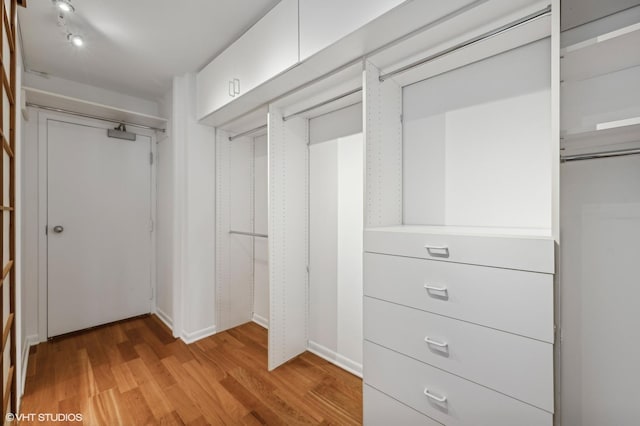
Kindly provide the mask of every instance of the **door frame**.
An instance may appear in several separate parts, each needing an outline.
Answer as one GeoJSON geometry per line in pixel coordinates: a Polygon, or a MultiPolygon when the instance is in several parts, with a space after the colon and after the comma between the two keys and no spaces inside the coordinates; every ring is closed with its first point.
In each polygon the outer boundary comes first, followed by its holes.
{"type": "MultiPolygon", "coordinates": [[[[106,130],[115,128],[114,122],[85,118],[63,113],[46,111],[35,107],[33,111],[37,115],[38,171],[38,320],[38,338],[40,343],[48,340],[48,302],[47,298],[48,280],[48,248],[46,231],[48,211],[48,145],[47,122],[53,120],[76,125],[82,125],[106,130]]],[[[151,150],[154,160],[151,166],[151,175],[150,179],[151,189],[151,218],[153,225],[153,229],[151,233],[151,257],[150,272],[152,295],[150,302],[150,313],[155,313],[156,309],[157,277],[157,250],[156,243],[157,211],[157,136],[155,131],[137,128],[128,130],[139,135],[150,137],[151,141],[151,150]]]]}

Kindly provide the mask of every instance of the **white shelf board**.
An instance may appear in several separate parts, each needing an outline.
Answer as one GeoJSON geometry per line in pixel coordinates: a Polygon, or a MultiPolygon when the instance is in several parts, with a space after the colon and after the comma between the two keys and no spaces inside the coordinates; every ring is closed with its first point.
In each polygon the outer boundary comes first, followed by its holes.
{"type": "Polygon", "coordinates": [[[96,103],[28,87],[22,87],[26,95],[26,103],[35,105],[63,110],[75,113],[98,117],[109,121],[124,122],[161,129],[166,129],[167,119],[159,117],[96,103]]]}
{"type": "Polygon", "coordinates": [[[561,70],[562,78],[564,82],[579,81],[633,67],[640,66],[640,22],[563,48],[561,52],[562,63],[561,70]]]}
{"type": "Polygon", "coordinates": [[[552,239],[551,229],[525,228],[510,228],[488,227],[455,226],[441,225],[397,225],[399,226],[375,227],[370,227],[365,229],[366,232],[387,232],[410,233],[418,233],[448,235],[468,235],[479,236],[531,238],[536,239],[552,239]]]}
{"type": "Polygon", "coordinates": [[[633,117],[624,119],[600,123],[588,128],[576,129],[570,129],[562,132],[561,137],[564,141],[577,141],[589,139],[596,139],[598,138],[611,143],[630,142],[636,140],[640,140],[640,117],[633,117]]]}

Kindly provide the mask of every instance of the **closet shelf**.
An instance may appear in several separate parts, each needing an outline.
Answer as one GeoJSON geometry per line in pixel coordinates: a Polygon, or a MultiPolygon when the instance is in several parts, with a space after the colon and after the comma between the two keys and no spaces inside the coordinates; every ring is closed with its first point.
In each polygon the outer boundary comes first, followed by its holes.
{"type": "Polygon", "coordinates": [[[364,231],[381,232],[415,233],[454,235],[487,236],[496,237],[512,237],[540,239],[551,239],[551,229],[527,228],[513,228],[493,227],[471,226],[428,225],[396,225],[398,226],[374,227],[368,227],[364,231]]]}
{"type": "Polygon", "coordinates": [[[562,66],[562,78],[564,82],[578,81],[622,70],[631,67],[640,66],[640,22],[566,47],[561,50],[562,66]]]}
{"type": "Polygon", "coordinates": [[[601,123],[599,123],[589,128],[574,129],[561,132],[561,138],[563,142],[578,143],[593,140],[603,144],[616,144],[640,141],[640,117],[634,117],[625,119],[601,123]]]}

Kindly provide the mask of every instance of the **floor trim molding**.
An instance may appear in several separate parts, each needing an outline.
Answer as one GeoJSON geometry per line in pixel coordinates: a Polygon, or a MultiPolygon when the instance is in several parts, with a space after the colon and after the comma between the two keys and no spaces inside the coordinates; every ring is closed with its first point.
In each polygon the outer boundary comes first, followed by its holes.
{"type": "Polygon", "coordinates": [[[202,339],[210,336],[216,334],[217,330],[215,325],[213,326],[207,327],[197,331],[193,332],[187,332],[183,330],[181,338],[186,344],[190,344],[202,339]]]}
{"type": "Polygon", "coordinates": [[[252,321],[264,328],[268,330],[268,319],[265,318],[253,312],[252,321]]]}
{"type": "Polygon", "coordinates": [[[343,356],[328,348],[313,341],[309,341],[307,347],[308,351],[357,376],[362,378],[362,364],[357,363],[350,359],[343,356]]]}

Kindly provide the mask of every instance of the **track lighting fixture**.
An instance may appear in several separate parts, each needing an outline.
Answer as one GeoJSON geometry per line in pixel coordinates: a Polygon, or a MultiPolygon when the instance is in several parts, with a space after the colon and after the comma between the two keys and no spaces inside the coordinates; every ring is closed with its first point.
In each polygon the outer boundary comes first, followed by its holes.
{"type": "Polygon", "coordinates": [[[74,12],[75,9],[70,0],[53,0],[54,4],[62,11],[67,13],[72,12],[74,12]]]}
{"type": "Polygon", "coordinates": [[[67,38],[74,46],[79,47],[83,46],[84,44],[84,40],[80,35],[68,33],[67,38]]]}

